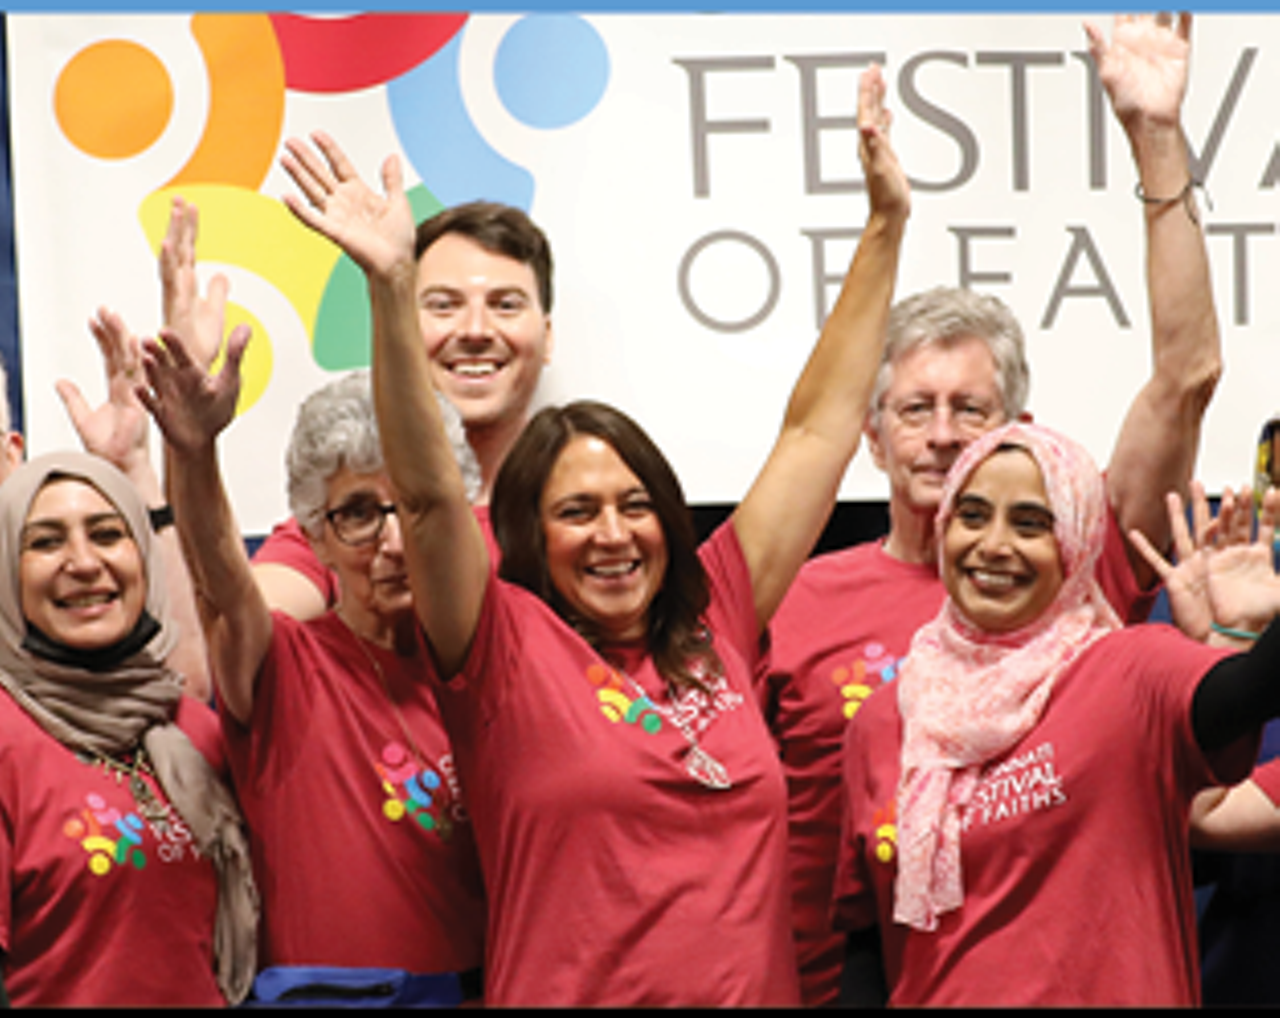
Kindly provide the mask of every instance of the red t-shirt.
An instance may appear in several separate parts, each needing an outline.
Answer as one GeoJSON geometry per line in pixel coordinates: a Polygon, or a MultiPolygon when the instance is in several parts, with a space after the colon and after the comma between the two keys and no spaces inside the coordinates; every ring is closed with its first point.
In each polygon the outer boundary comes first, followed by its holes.
{"type": "Polygon", "coordinates": [[[261,963],[403,968],[418,974],[463,971],[482,964],[485,915],[483,892],[469,819],[457,783],[450,746],[420,657],[403,657],[358,639],[332,611],[304,624],[275,611],[271,647],[257,679],[250,726],[245,728],[223,711],[229,758],[249,831],[262,904],[261,963]],[[386,688],[360,649],[361,644],[380,665],[386,688]]]}
{"type": "MultiPolygon", "coordinates": [[[[838,997],[845,937],[831,928],[831,890],[840,825],[840,748],[848,722],[875,688],[893,679],[917,629],[936,616],[947,594],[935,568],[892,559],[878,541],[819,556],[805,564],[770,624],[772,643],[769,668],[760,681],[759,692],[771,730],[777,739],[788,783],[793,919],[804,1001],[808,1005],[834,1003],[838,997]]],[[[1105,548],[1096,572],[1106,596],[1123,619],[1140,622],[1148,615],[1155,595],[1138,590],[1118,524],[1110,513],[1105,548]]]]}
{"type": "MultiPolygon", "coordinates": [[[[150,1007],[226,1006],[215,980],[213,950],[217,881],[212,864],[197,852],[191,831],[172,808],[163,831],[142,817],[126,780],[119,780],[53,739],[6,693],[0,692],[0,947],[4,954],[4,986],[14,1007],[150,1007]]],[[[217,770],[222,767],[219,726],[211,709],[189,697],[182,697],[175,720],[217,770]]],[[[157,798],[166,801],[152,777],[144,777],[157,798]]]]}
{"type": "Polygon", "coordinates": [[[1206,760],[1195,740],[1189,715],[1198,680],[1228,651],[1199,644],[1162,623],[1118,629],[1086,649],[1056,681],[1040,720],[1012,749],[988,763],[961,822],[962,906],[941,916],[938,929],[926,934],[892,921],[896,869],[896,794],[900,771],[901,723],[896,686],[886,687],[869,698],[848,728],[844,754],[845,812],[835,888],[836,925],[851,930],[879,924],[891,1006],[1191,1006],[1199,1003],[1199,968],[1187,817],[1193,795],[1211,783],[1238,781],[1250,772],[1258,741],[1245,739],[1206,760]]]}
{"type": "MultiPolygon", "coordinates": [[[[295,518],[291,516],[276,525],[255,551],[251,560],[255,564],[277,564],[294,570],[310,581],[324,597],[326,607],[332,608],[338,600],[338,576],[322,563],[316,555],[307,536],[295,518]]],[[[483,532],[493,561],[498,561],[499,553],[492,533],[488,505],[473,507],[483,532]]]]}
{"type": "Polygon", "coordinates": [[[486,1002],[495,1006],[793,1006],[799,1003],[787,895],[785,787],[777,756],[750,689],[759,645],[749,574],[731,522],[718,529],[699,550],[713,593],[706,619],[725,667],[724,687],[688,719],[701,747],[724,766],[733,784],[729,790],[703,787],[684,768],[690,744],[660,708],[669,704],[665,684],[641,647],[610,648],[611,666],[533,593],[490,576],[478,631],[464,669],[439,694],[474,817],[476,837],[492,903],[485,977],[486,1002]]]}

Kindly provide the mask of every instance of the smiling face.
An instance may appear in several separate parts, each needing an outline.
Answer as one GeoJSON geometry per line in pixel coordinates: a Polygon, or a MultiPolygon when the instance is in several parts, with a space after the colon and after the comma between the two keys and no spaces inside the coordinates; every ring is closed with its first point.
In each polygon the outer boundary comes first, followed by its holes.
{"type": "Polygon", "coordinates": [[[894,364],[892,380],[883,397],[877,423],[867,429],[868,443],[877,466],[888,475],[892,501],[916,512],[932,514],[939,505],[946,473],[969,442],[1006,421],[996,365],[988,345],[975,336],[953,342],[930,344],[913,348],[894,364]]]}
{"type": "MultiPolygon", "coordinates": [[[[398,515],[391,513],[385,516],[379,536],[368,543],[353,545],[340,540],[334,523],[326,519],[319,539],[311,539],[318,558],[337,573],[341,593],[339,611],[352,627],[367,638],[378,639],[411,614],[413,606],[398,515]]],[[[371,519],[378,506],[393,503],[391,483],[384,472],[357,474],[344,466],[327,481],[325,511],[339,510],[353,520],[371,519]]]]}
{"type": "Polygon", "coordinates": [[[572,611],[597,627],[606,638],[617,641],[639,639],[647,634],[649,610],[662,585],[668,562],[664,532],[645,486],[609,443],[592,435],[576,435],[563,448],[543,488],[540,508],[545,544],[547,569],[553,586],[572,611]]]}
{"type": "Polygon", "coordinates": [[[43,486],[32,501],[20,538],[20,593],[22,613],[29,623],[51,639],[80,650],[96,650],[113,645],[128,636],[140,618],[146,604],[147,584],[144,561],[127,525],[117,508],[94,486],[76,479],[58,479],[43,486]]]}
{"type": "Polygon", "coordinates": [[[437,388],[457,407],[468,430],[525,421],[543,367],[549,360],[552,342],[550,319],[540,304],[534,268],[510,257],[490,252],[470,237],[448,232],[425,249],[418,262],[418,291],[421,326],[437,388]]]}
{"type": "Polygon", "coordinates": [[[1054,532],[1054,520],[1040,467],[1029,453],[1019,449],[995,451],[976,468],[957,496],[944,534],[942,553],[942,580],[955,605],[973,624],[988,632],[1002,633],[1014,631],[1038,619],[1053,601],[1065,581],[1060,552],[1054,532]]]}

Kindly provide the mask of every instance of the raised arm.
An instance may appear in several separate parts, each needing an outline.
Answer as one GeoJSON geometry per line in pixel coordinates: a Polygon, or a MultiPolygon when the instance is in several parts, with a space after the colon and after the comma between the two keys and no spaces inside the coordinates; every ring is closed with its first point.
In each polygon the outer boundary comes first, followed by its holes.
{"type": "Polygon", "coordinates": [[[790,398],[779,437],[755,482],[732,516],[751,572],[758,622],[765,627],[816,541],[834,506],[842,476],[856,450],[880,359],[886,322],[896,283],[900,247],[910,207],[909,187],[888,140],[890,116],[884,105],[884,82],[879,68],[873,66],[861,76],[858,101],[859,145],[869,204],[868,218],[839,295],[790,398]]]}
{"type": "Polygon", "coordinates": [[[166,473],[179,536],[195,584],[213,676],[218,693],[229,712],[242,723],[249,721],[258,672],[270,645],[272,626],[270,611],[253,578],[241,534],[224,487],[218,463],[216,437],[233,418],[240,385],[240,363],[248,337],[248,326],[239,326],[228,339],[226,360],[218,374],[212,376],[191,356],[182,337],[171,331],[162,331],[162,342],[144,340],[143,349],[147,385],[138,389],[139,397],[159,425],[166,441],[166,473]]]}
{"type": "MultiPolygon", "coordinates": [[[[1110,43],[1096,25],[1085,23],[1090,49],[1115,114],[1127,136],[1136,166],[1146,230],[1146,270],[1153,348],[1153,372],[1130,406],[1114,446],[1107,473],[1109,496],[1123,532],[1138,529],[1158,548],[1167,548],[1171,532],[1159,495],[1172,490],[1185,495],[1195,467],[1203,418],[1222,371],[1222,353],[1210,273],[1181,113],[1189,72],[1191,15],[1117,16],[1110,43]]],[[[1156,579],[1145,559],[1131,548],[1130,560],[1140,584],[1146,588],[1156,579]]]]}
{"type": "MultiPolygon", "coordinates": [[[[141,378],[141,356],[138,342],[117,313],[102,307],[88,324],[101,352],[107,383],[107,401],[93,409],[73,380],[61,379],[54,384],[85,450],[111,462],[130,479],[149,508],[157,511],[167,505],[164,491],[150,454],[147,413],[134,391],[141,378]]],[[[207,703],[212,693],[207,654],[189,573],[174,526],[163,526],[156,534],[172,618],[178,629],[180,637],[167,663],[184,678],[184,692],[207,703]]]]}
{"type": "Polygon", "coordinates": [[[213,274],[203,294],[199,286],[196,249],[199,225],[198,207],[179,196],[173,197],[167,231],[160,245],[158,264],[161,288],[163,326],[183,337],[189,357],[204,368],[211,368],[222,345],[226,303],[229,292],[229,281],[223,273],[213,274]]]}
{"type": "Polygon", "coordinates": [[[303,194],[286,196],[286,204],[301,222],[338,244],[365,272],[369,287],[373,333],[373,395],[387,469],[396,492],[415,607],[442,676],[452,676],[461,667],[476,631],[489,570],[488,552],[434,395],[418,315],[414,250],[415,223],[404,190],[399,158],[392,156],[383,163],[381,196],[364,183],[341,148],[324,132],[315,132],[310,146],[294,138],[288,141],[281,163],[303,194]]]}
{"type": "MultiPolygon", "coordinates": [[[[212,367],[222,343],[229,282],[222,272],[212,275],[203,293],[199,285],[196,249],[199,225],[198,207],[176,195],[172,201],[168,227],[160,248],[158,263],[161,286],[163,324],[185,338],[190,357],[206,368],[212,367]]],[[[281,610],[302,621],[320,616],[328,609],[325,593],[306,575],[287,565],[271,562],[254,563],[251,559],[251,567],[269,608],[281,610]]]]}

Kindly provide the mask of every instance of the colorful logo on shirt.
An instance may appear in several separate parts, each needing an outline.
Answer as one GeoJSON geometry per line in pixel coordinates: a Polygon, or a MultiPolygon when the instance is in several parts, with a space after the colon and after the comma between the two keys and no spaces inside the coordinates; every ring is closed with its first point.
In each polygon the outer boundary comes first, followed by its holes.
{"type": "Polygon", "coordinates": [[[851,665],[835,667],[830,676],[831,680],[838,689],[844,701],[843,708],[845,720],[852,719],[863,703],[876,688],[896,678],[902,658],[896,658],[879,642],[871,642],[864,647],[861,655],[855,658],[851,665]]]}
{"type": "Polygon", "coordinates": [[[896,854],[897,831],[896,826],[896,800],[891,800],[887,805],[874,811],[872,817],[872,825],[874,840],[872,850],[876,859],[883,864],[891,864],[896,854]]]}
{"type": "Polygon", "coordinates": [[[607,719],[615,723],[623,722],[636,725],[646,732],[654,734],[662,729],[662,719],[658,710],[649,698],[638,690],[631,690],[628,683],[619,672],[600,663],[593,663],[586,669],[586,677],[594,688],[601,711],[607,719]]]}
{"type": "Polygon", "coordinates": [[[443,840],[447,840],[453,835],[454,823],[447,810],[444,781],[440,774],[429,766],[421,767],[401,743],[393,741],[383,747],[380,760],[374,764],[387,798],[383,801],[382,810],[388,820],[396,823],[410,816],[423,830],[437,834],[443,840]]]}
{"type": "Polygon", "coordinates": [[[135,812],[122,813],[117,809],[109,806],[100,794],[91,792],[85,795],[86,806],[76,811],[63,823],[63,834],[79,843],[88,855],[87,868],[97,876],[104,876],[115,867],[130,864],[139,871],[145,867],[147,859],[142,847],[142,834],[146,828],[141,818],[135,812]]]}

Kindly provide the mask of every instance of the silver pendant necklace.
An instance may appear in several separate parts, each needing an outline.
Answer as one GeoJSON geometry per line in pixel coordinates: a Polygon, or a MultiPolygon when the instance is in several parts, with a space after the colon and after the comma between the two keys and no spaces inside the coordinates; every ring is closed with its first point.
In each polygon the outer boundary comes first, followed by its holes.
{"type": "Polygon", "coordinates": [[[664,705],[656,703],[629,673],[623,672],[626,678],[636,694],[648,702],[681,733],[689,745],[683,757],[686,772],[703,786],[715,790],[727,790],[733,787],[726,767],[702,747],[688,720],[683,717],[676,704],[664,705]]]}

